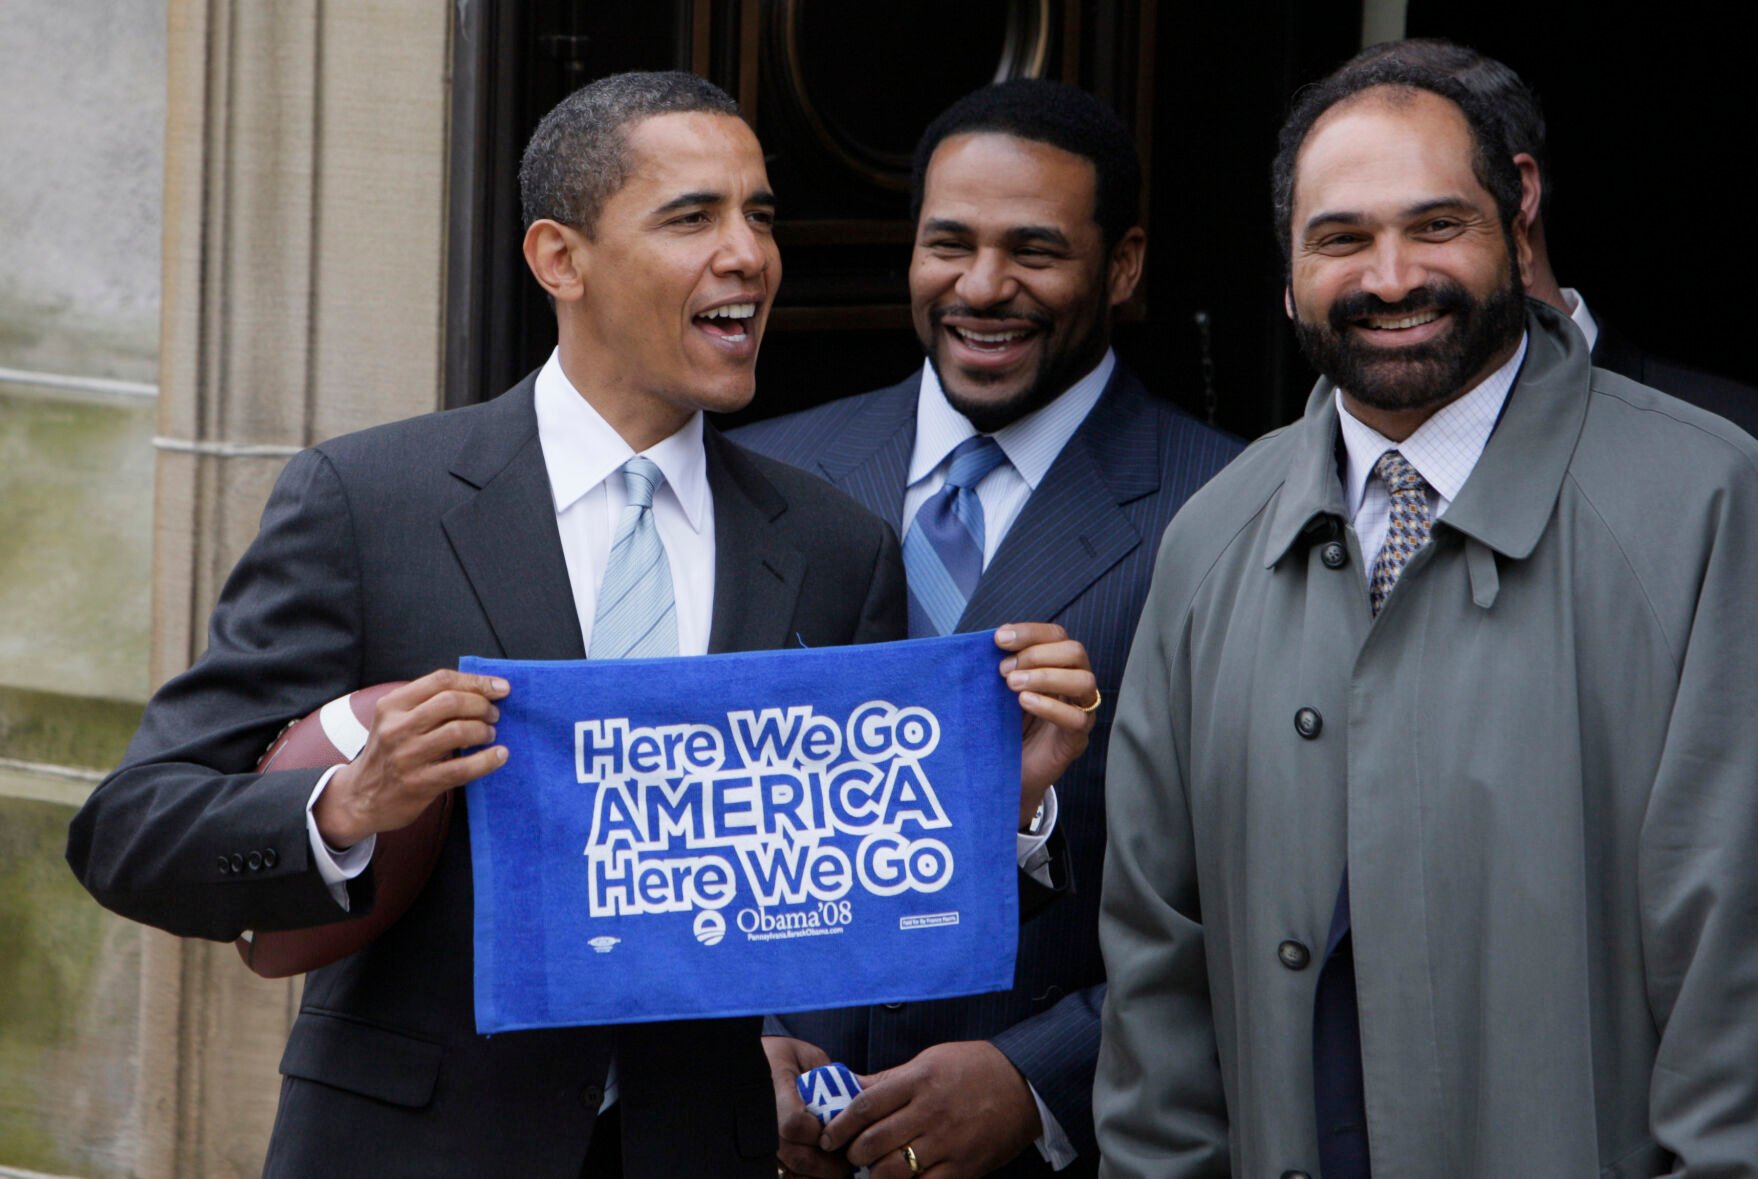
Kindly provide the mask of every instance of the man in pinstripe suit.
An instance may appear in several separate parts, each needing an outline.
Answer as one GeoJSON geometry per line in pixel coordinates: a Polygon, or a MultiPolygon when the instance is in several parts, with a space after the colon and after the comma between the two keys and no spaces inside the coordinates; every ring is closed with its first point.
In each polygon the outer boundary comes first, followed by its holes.
{"type": "MultiPolygon", "coordinates": [[[[947,485],[954,451],[978,434],[991,436],[1004,456],[972,486],[982,505],[982,572],[954,628],[975,631],[1023,618],[1046,619],[1086,646],[1101,690],[1098,724],[1087,756],[1065,773],[1021,838],[1022,927],[1015,987],[1006,993],[935,1002],[783,1016],[769,1023],[785,1172],[828,1177],[870,1164],[873,1176],[1092,1174],[1097,1164],[1089,1103],[1104,983],[1096,936],[1097,877],[1103,852],[1105,744],[1114,694],[1146,591],[1159,533],[1184,500],[1237,452],[1240,444],[1157,401],[1118,363],[1110,348],[1112,309],[1129,299],[1140,276],[1146,236],[1138,223],[1139,166],[1130,135],[1116,115],[1080,90],[1054,83],[1022,80],[989,87],[960,100],[929,127],[916,151],[912,201],[918,225],[910,272],[913,318],[929,363],[902,384],[746,428],[734,435],[744,445],[815,471],[889,521],[908,539],[918,512],[947,485]],[[833,1058],[868,1076],[866,1092],[820,1134],[791,1091],[797,1071],[833,1058]]],[[[912,600],[912,634],[936,632],[922,601],[912,600]]]]}

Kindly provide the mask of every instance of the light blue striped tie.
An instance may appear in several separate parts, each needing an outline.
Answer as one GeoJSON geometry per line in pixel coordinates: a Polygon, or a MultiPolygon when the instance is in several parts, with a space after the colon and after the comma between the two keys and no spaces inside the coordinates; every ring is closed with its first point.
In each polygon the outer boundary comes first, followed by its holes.
{"type": "Polygon", "coordinates": [[[654,522],[652,510],[653,496],[664,481],[664,474],[650,459],[636,455],[621,467],[627,497],[601,583],[588,656],[593,659],[643,658],[678,654],[674,592],[667,557],[654,522]]]}
{"type": "Polygon", "coordinates": [[[909,637],[928,637],[953,633],[982,574],[985,539],[984,512],[975,486],[1007,458],[993,438],[980,435],[966,440],[953,451],[944,486],[920,506],[903,543],[903,554],[909,588],[909,637]]]}

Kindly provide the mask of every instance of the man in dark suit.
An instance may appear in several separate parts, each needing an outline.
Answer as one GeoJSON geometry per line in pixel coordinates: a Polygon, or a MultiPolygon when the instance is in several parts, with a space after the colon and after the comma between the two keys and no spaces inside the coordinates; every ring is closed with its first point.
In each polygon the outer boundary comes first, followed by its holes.
{"type": "Polygon", "coordinates": [[[1526,293],[1553,306],[1571,319],[1588,341],[1593,364],[1665,392],[1727,418],[1750,434],[1758,435],[1758,388],[1656,356],[1592,313],[1578,289],[1561,287],[1548,255],[1544,216],[1551,204],[1544,178],[1549,159],[1545,118],[1537,97],[1513,69],[1472,49],[1442,39],[1414,38],[1377,45],[1361,52],[1351,64],[1358,65],[1384,58],[1445,72],[1491,103],[1502,120],[1506,145],[1522,175],[1522,213],[1532,254],[1531,281],[1526,293]]]}
{"type": "MultiPolygon", "coordinates": [[[[731,445],[703,424],[702,411],[740,408],[751,398],[756,350],[781,275],[762,153],[728,96],[686,73],[613,76],[577,92],[544,118],[523,160],[527,263],[556,305],[560,345],[545,367],[494,401],[333,439],[291,461],[213,613],[207,653],[154,697],[123,762],[74,819],[67,856],[83,882],[106,907],[181,935],[230,940],[243,930],[312,927],[372,904],[374,835],[407,825],[433,798],[505,762],[493,730],[506,683],[448,670],[465,653],[540,660],[594,657],[620,632],[612,587],[640,536],[669,604],[620,655],[837,645],[902,637],[903,574],[893,531],[820,481],[731,445]],[[411,679],[381,704],[360,758],[336,771],[250,772],[260,753],[285,722],[364,684],[411,679]]],[[[311,975],[281,1066],[285,1081],[264,1173],[273,1176],[770,1176],[776,1144],[770,1079],[754,1018],[476,1035],[472,1015],[471,871],[466,822],[456,818],[426,891],[373,946],[311,975]]]]}
{"type": "Polygon", "coordinates": [[[911,634],[977,630],[1021,617],[1047,620],[1086,645],[1101,691],[1093,748],[1050,791],[1037,831],[1021,831],[1022,889],[1069,893],[1023,922],[1015,987],[1003,995],[782,1016],[769,1025],[786,1170],[815,1177],[844,1174],[844,1159],[885,1179],[930,1169],[937,1175],[1093,1173],[1097,1162],[1089,1107],[1104,979],[1094,931],[1104,825],[1105,731],[1162,528],[1184,500],[1239,450],[1237,442],[1174,411],[1118,365],[1109,347],[1112,310],[1130,298],[1141,272],[1145,238],[1138,222],[1139,167],[1129,133],[1113,112],[1074,87],[1015,81],[961,99],[928,128],[915,154],[913,201],[918,231],[909,275],[914,321],[929,361],[922,372],[895,386],[740,430],[739,442],[820,474],[900,529],[911,586],[911,634]],[[790,1088],[798,1069],[834,1058],[871,1077],[866,1091],[819,1136],[790,1088]],[[980,503],[968,588],[949,599],[944,588],[956,562],[941,559],[930,518],[948,495],[980,503]],[[1043,841],[1052,824],[1057,847],[1046,865],[1043,841]]]}

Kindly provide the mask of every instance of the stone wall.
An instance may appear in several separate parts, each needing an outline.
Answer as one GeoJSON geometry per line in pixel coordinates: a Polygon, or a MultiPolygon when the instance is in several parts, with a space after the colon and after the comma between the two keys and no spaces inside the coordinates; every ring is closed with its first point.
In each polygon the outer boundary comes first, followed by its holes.
{"type": "Polygon", "coordinates": [[[140,1121],[141,931],[95,907],[68,871],[62,857],[68,818],[100,769],[117,758],[149,689],[150,567],[158,341],[166,49],[165,5],[137,0],[12,0],[0,50],[0,226],[0,458],[0,849],[0,1166],[104,1179],[134,1174],[140,1121]]]}
{"type": "Polygon", "coordinates": [[[442,349],[450,5],[414,0],[345,4],[293,0],[11,0],[0,50],[0,326],[0,790],[0,1174],[240,1177],[258,1172],[278,1085],[276,1066],[299,987],[249,976],[228,946],[186,942],[112,918],[85,896],[61,860],[68,818],[120,751],[152,686],[187,666],[203,645],[205,618],[288,453],[321,437],[437,407],[442,349]]]}
{"type": "Polygon", "coordinates": [[[156,367],[159,300],[159,248],[165,106],[166,25],[164,0],[8,0],[0,46],[0,200],[0,225],[6,226],[6,244],[0,256],[0,365],[152,381],[156,367]]]}

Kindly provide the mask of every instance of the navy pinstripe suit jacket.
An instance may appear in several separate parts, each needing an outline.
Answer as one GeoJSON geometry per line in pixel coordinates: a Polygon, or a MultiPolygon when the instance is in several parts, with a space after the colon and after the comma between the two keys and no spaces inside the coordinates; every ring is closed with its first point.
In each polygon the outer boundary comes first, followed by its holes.
{"type": "MultiPolygon", "coordinates": [[[[1095,931],[1105,828],[1103,788],[1107,743],[1116,692],[1148,585],[1160,534],[1182,502],[1242,449],[1242,443],[1159,402],[1120,364],[1107,388],[1023,508],[988,566],[957,629],[968,632],[1019,621],[1055,621],[1086,645],[1105,699],[1088,750],[1058,784],[1059,878],[1072,882],[1065,896],[1033,913],[1022,924],[1014,988],[1010,992],[879,1008],[829,1011],[781,1017],[784,1029],[864,1073],[896,1065],[938,1042],[987,1038],[996,1044],[1033,1084],[1081,1155],[1065,1175],[1093,1174],[1098,1159],[1090,1109],[1104,975],[1095,931]]],[[[731,436],[741,444],[820,475],[903,532],[902,509],[920,375],[897,385],[740,429],[731,436]]],[[[1030,1149],[1000,1174],[1020,1176],[1049,1173],[1036,1151],[1030,1149]]]]}

